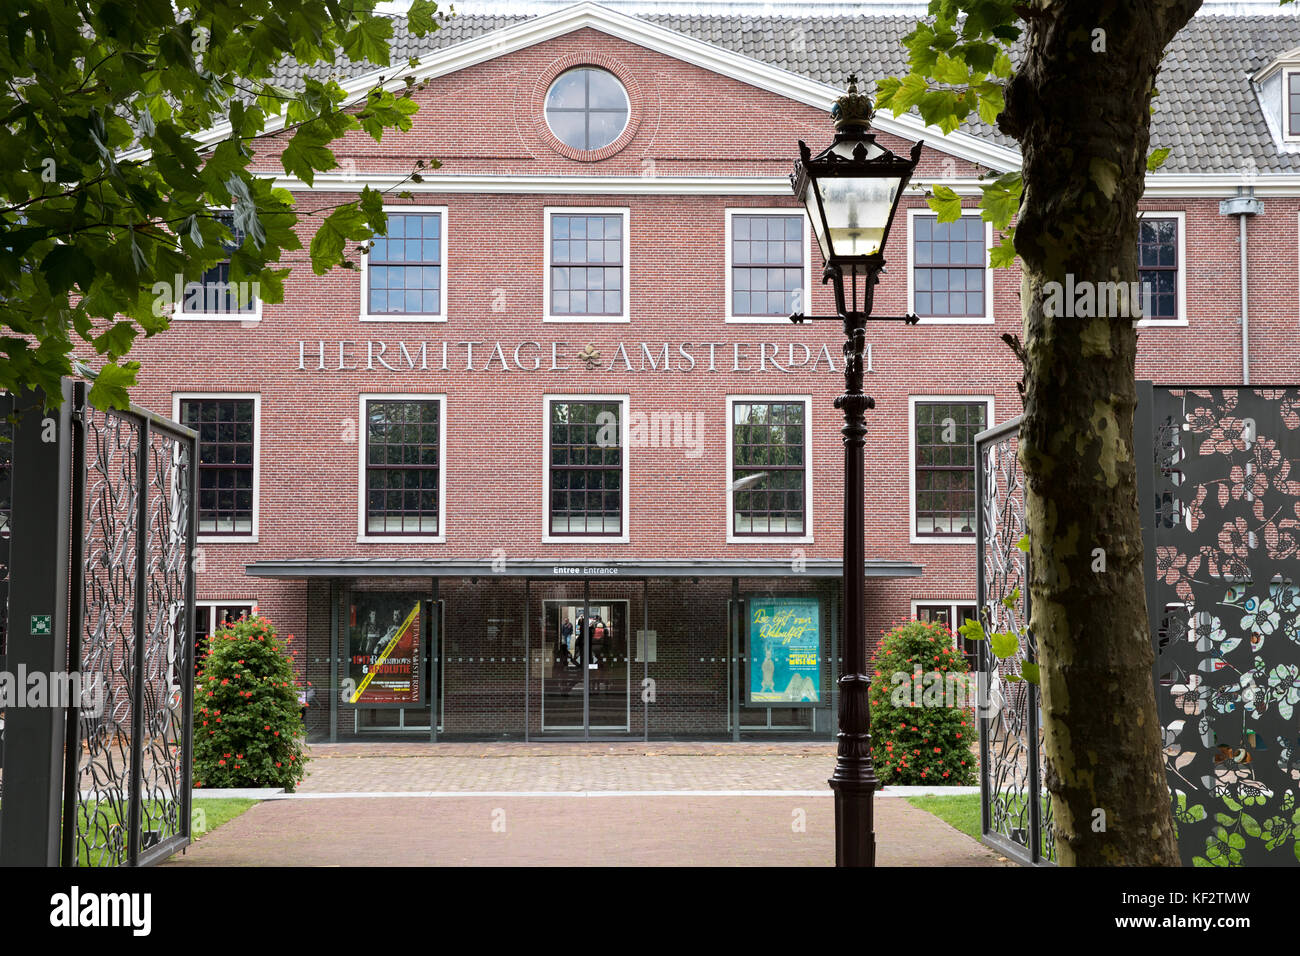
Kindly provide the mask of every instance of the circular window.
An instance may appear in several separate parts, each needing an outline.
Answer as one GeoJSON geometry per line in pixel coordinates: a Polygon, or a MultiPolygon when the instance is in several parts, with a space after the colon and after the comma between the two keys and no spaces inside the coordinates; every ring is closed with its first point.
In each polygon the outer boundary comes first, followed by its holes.
{"type": "Polygon", "coordinates": [[[627,127],[629,116],[629,100],[626,90],[614,75],[602,69],[590,67],[580,67],[563,72],[550,87],[545,100],[545,116],[548,127],[557,139],[573,149],[588,151],[596,150],[615,142],[627,127]]]}

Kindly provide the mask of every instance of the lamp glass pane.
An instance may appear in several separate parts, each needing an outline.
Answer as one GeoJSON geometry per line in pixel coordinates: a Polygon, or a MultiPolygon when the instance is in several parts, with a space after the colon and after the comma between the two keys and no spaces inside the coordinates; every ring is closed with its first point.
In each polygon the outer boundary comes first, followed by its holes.
{"type": "Polygon", "coordinates": [[[817,201],[817,187],[810,182],[801,198],[813,228],[824,261],[829,261],[830,255],[830,250],[825,231],[825,225],[817,201]]]}
{"type": "MultiPolygon", "coordinates": [[[[883,236],[889,220],[901,182],[901,177],[829,177],[818,180],[815,186],[820,192],[826,219],[825,230],[835,256],[866,256],[880,252],[883,236]]],[[[825,246],[819,229],[819,241],[825,246]]]]}

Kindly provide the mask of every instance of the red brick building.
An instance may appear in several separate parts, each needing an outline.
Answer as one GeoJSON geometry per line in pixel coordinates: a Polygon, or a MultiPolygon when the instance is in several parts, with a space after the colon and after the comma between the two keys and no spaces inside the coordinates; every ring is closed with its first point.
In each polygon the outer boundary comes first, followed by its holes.
{"type": "MultiPolygon", "coordinates": [[[[256,162],[311,211],[354,195],[363,183],[390,188],[388,230],[360,271],[314,276],[303,254],[291,259],[284,303],[231,311],[222,296],[178,315],[166,335],[141,344],[140,404],[196,424],[205,448],[200,490],[200,632],[254,604],[294,641],[299,669],[317,692],[308,720],[313,738],[353,739],[367,733],[443,736],[715,737],[833,733],[838,649],[842,453],[833,399],[842,385],[841,335],[833,323],[792,326],[790,311],[831,312],[819,254],[787,180],[800,138],[819,150],[833,134],[827,113],[849,71],[877,77],[902,72],[902,39],[918,15],[842,17],[633,15],[583,3],[532,16],[461,15],[425,41],[400,33],[393,62],[418,54],[415,128],[378,144],[360,134],[335,144],[341,168],[308,186],[282,176],[272,141],[256,162]],[[417,159],[442,162],[416,184],[405,180],[417,159]]],[[[889,239],[877,314],[920,313],[920,325],[880,324],[870,328],[867,515],[870,634],[914,614],[949,619],[974,603],[974,433],[1019,413],[1016,365],[999,335],[1020,330],[1019,271],[987,269],[992,230],[977,217],[978,177],[1017,168],[1014,144],[978,123],[944,136],[913,116],[876,118],[880,143],[902,154],[920,137],[927,144],[889,239]],[[938,225],[923,196],[938,182],[968,197],[969,216],[938,225]]],[[[1154,290],[1140,333],[1139,375],[1162,383],[1241,382],[1246,354],[1252,383],[1294,384],[1300,376],[1297,313],[1300,291],[1300,19],[1202,15],[1181,34],[1165,63],[1151,143],[1174,150],[1144,198],[1143,278],[1154,290]]],[[[360,72],[344,82],[363,91],[377,78],[360,72]]]]}

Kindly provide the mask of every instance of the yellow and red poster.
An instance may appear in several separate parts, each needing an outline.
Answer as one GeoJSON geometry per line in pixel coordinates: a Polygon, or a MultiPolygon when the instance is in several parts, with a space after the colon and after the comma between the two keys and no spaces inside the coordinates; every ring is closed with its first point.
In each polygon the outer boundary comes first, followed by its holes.
{"type": "Polygon", "coordinates": [[[396,705],[417,706],[422,703],[421,669],[420,665],[422,625],[421,617],[422,599],[416,595],[393,593],[353,593],[349,611],[347,669],[343,690],[343,703],[357,706],[396,705]]]}

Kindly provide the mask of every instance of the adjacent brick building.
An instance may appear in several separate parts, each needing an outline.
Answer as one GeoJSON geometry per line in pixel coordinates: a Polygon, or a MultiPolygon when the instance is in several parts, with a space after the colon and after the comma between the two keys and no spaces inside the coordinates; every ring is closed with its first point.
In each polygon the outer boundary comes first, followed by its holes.
{"type": "MultiPolygon", "coordinates": [[[[314,276],[304,254],[293,257],[284,302],[240,311],[222,298],[176,318],[166,335],[140,344],[140,404],[197,424],[206,449],[201,494],[200,632],[254,605],[294,640],[299,670],[317,692],[308,718],[311,735],[710,737],[833,733],[841,544],[840,333],[834,323],[790,324],[790,311],[832,312],[818,251],[786,181],[800,138],[819,150],[832,136],[827,112],[850,70],[874,77],[902,72],[901,39],[918,15],[844,18],[632,15],[586,4],[533,16],[460,15],[426,41],[400,34],[393,61],[420,54],[414,130],[376,142],[360,134],[335,144],[341,168],[307,185],[284,178],[271,140],[256,161],[310,212],[355,195],[362,182],[389,188],[390,230],[358,272],[314,276]],[[799,654],[765,669],[755,616],[787,617],[799,654]],[[594,618],[585,657],[575,620],[585,606],[594,618]],[[405,180],[418,159],[441,161],[419,184],[405,180]]],[[[913,615],[950,619],[975,603],[972,435],[1019,413],[1016,364],[999,335],[1020,330],[1019,271],[986,269],[992,232],[976,213],[978,176],[1016,168],[1014,144],[978,123],[944,136],[912,117],[879,117],[880,143],[902,154],[920,137],[927,144],[890,236],[876,313],[923,315],[917,327],[883,323],[870,327],[867,516],[870,634],[913,615]],[[938,225],[922,194],[939,182],[968,197],[969,217],[938,225]]],[[[1163,67],[1152,144],[1174,149],[1164,169],[1147,180],[1142,277],[1157,291],[1140,333],[1139,376],[1167,383],[1240,382],[1244,374],[1239,219],[1219,202],[1240,195],[1260,201],[1246,215],[1250,382],[1294,384],[1300,376],[1296,310],[1300,299],[1300,53],[1300,19],[1202,15],[1181,34],[1163,67]]],[[[368,73],[346,81],[359,91],[375,83],[368,73]]],[[[318,220],[303,217],[304,247],[318,220]]]]}

